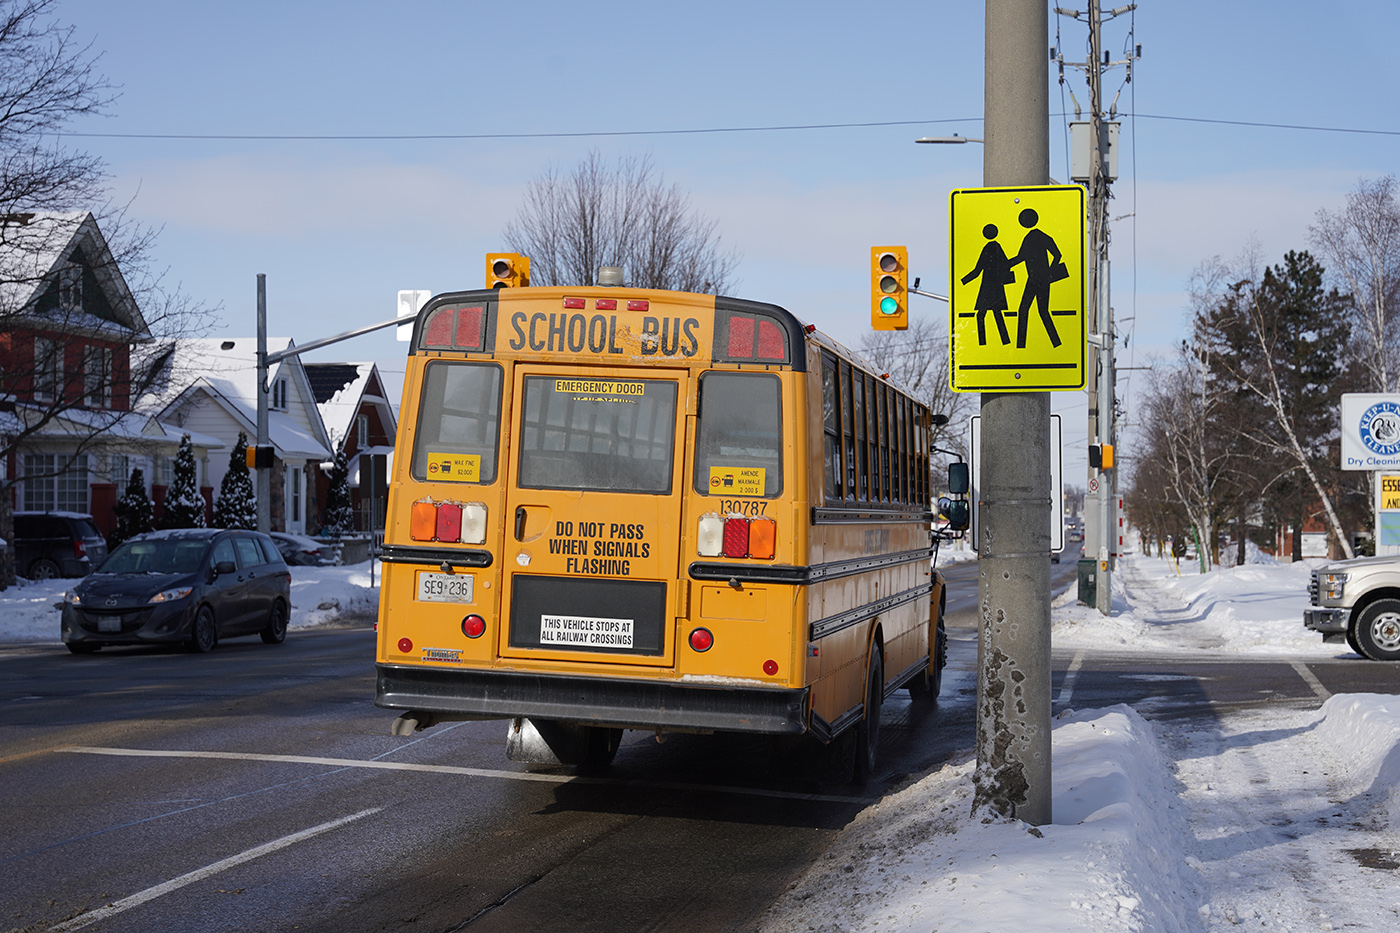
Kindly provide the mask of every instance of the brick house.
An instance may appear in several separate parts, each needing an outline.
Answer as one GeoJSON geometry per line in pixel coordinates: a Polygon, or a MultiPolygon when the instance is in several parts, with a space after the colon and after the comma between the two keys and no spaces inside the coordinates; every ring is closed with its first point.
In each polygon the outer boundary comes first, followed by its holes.
{"type": "MultiPolygon", "coordinates": [[[[333,442],[332,450],[345,453],[349,469],[349,481],[357,531],[383,531],[386,512],[388,479],[392,462],[398,398],[402,390],[401,384],[387,378],[373,362],[345,363],[308,363],[304,366],[324,423],[333,442]]],[[[324,504],[329,490],[329,476],[322,469],[316,476],[318,500],[324,504]]]]}
{"type": "MultiPolygon", "coordinates": [[[[141,468],[152,500],[161,500],[181,435],[179,429],[135,410],[133,395],[140,389],[146,371],[139,361],[161,353],[93,215],[89,212],[14,214],[0,217],[0,444],[6,452],[0,460],[0,481],[9,487],[11,507],[19,510],[88,512],[104,535],[115,528],[114,506],[133,468],[141,468]]],[[[206,458],[214,437],[191,433],[197,460],[206,458]]]]}

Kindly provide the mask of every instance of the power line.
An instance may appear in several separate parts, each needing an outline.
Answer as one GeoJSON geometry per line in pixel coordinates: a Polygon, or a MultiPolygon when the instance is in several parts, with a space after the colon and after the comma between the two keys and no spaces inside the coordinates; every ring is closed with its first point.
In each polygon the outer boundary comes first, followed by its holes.
{"type": "Polygon", "coordinates": [[[50,134],[61,137],[147,139],[193,140],[306,141],[422,141],[445,140],[532,139],[714,134],[911,126],[945,123],[979,122],[981,118],[788,125],[693,128],[650,130],[460,134],[361,134],[357,135],[277,134],[204,134],[63,132],[50,134]]]}
{"type": "MultiPolygon", "coordinates": [[[[61,132],[49,134],[57,137],[125,139],[262,141],[432,141],[657,136],[800,131],[930,125],[935,124],[981,122],[979,117],[945,119],[809,124],[604,131],[454,134],[224,134],[61,132]]],[[[1134,118],[1233,126],[1319,132],[1389,136],[1400,136],[1400,130],[1387,130],[1235,120],[1136,113],[1127,116],[1134,118]]]]}

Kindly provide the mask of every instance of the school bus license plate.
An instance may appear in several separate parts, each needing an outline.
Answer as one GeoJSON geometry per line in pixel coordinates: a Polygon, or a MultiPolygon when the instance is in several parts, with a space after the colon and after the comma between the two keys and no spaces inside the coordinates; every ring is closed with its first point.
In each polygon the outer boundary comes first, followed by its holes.
{"type": "Polygon", "coordinates": [[[433,601],[471,603],[474,599],[474,574],[452,574],[420,571],[417,575],[417,601],[433,601]]]}

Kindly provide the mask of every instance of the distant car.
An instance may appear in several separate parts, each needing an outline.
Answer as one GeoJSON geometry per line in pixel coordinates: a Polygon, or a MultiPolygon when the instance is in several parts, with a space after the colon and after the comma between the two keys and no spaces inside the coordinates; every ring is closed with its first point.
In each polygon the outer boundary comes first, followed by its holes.
{"type": "Polygon", "coordinates": [[[340,543],[319,541],[303,535],[281,532],[271,532],[270,535],[287,564],[291,565],[320,566],[337,565],[341,564],[340,543]]]}
{"type": "Polygon", "coordinates": [[[1084,539],[1084,535],[1082,531],[1076,531],[1071,531],[1068,535],[1068,540],[1072,542],[1082,542],[1084,539]]]}
{"type": "Polygon", "coordinates": [[[97,569],[65,594],[62,610],[61,636],[71,653],[88,654],[104,646],[158,643],[185,643],[196,652],[209,652],[221,638],[258,634],[266,644],[278,644],[285,639],[289,615],[291,572],[270,538],[257,532],[215,529],[173,529],[138,535],[115,549],[97,569]]]}
{"type": "Polygon", "coordinates": [[[19,511],[14,513],[14,544],[16,573],[29,579],[50,579],[58,577],[83,577],[107,557],[107,545],[90,514],[64,511],[19,511]]]}

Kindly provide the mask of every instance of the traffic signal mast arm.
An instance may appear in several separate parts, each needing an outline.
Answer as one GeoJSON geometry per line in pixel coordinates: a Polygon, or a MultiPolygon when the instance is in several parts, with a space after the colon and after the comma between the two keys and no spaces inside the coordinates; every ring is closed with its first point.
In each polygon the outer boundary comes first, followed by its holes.
{"type": "Polygon", "coordinates": [[[914,285],[907,290],[911,293],[948,303],[950,299],[946,296],[920,290],[918,286],[921,280],[920,276],[914,279],[914,285]]]}

